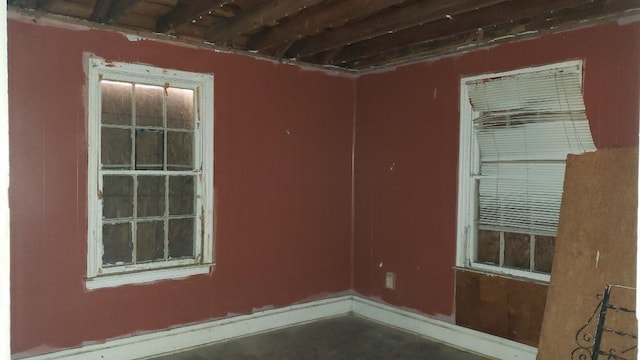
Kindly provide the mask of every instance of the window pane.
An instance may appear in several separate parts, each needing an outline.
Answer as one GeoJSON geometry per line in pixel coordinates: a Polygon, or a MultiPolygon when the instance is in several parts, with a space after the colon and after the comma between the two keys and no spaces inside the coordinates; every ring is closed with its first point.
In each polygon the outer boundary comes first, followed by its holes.
{"type": "Polygon", "coordinates": [[[132,117],[132,85],[127,83],[107,81],[103,81],[100,83],[101,91],[101,120],[103,124],[122,125],[130,125],[132,117]]]}
{"type": "Polygon", "coordinates": [[[173,258],[186,257],[193,257],[194,229],[194,218],[188,218],[186,219],[175,219],[169,220],[169,231],[168,235],[169,241],[169,257],[173,258]]]}
{"type": "Polygon", "coordinates": [[[534,270],[547,273],[551,273],[556,238],[551,236],[545,236],[535,235],[535,263],[534,270]]]}
{"type": "Polygon", "coordinates": [[[131,134],[129,129],[112,128],[102,127],[101,132],[101,161],[104,168],[130,168],[132,147],[131,142],[131,134]]]}
{"type": "Polygon", "coordinates": [[[164,133],[162,130],[138,129],[136,132],[136,169],[152,169],[161,170],[163,169],[164,147],[164,141],[163,137],[164,133]]]}
{"type": "Polygon", "coordinates": [[[505,249],[504,260],[504,266],[509,267],[530,270],[530,236],[526,234],[504,232],[505,249]]]}
{"type": "Polygon", "coordinates": [[[131,224],[127,222],[128,223],[108,224],[103,225],[102,238],[103,246],[104,250],[102,260],[104,265],[110,265],[127,264],[132,262],[132,251],[133,247],[131,235],[131,224]]]}
{"type": "Polygon", "coordinates": [[[136,93],[136,125],[141,126],[163,126],[163,100],[164,88],[158,86],[136,85],[135,91],[136,93]]]}
{"type": "Polygon", "coordinates": [[[169,128],[188,129],[193,129],[193,90],[180,89],[174,88],[167,88],[167,125],[169,128]]]}
{"type": "Polygon", "coordinates": [[[171,176],[169,182],[169,211],[170,215],[190,215],[194,214],[195,207],[194,204],[194,176],[171,176]]]}
{"type": "Polygon", "coordinates": [[[137,238],[136,236],[137,244],[137,261],[140,262],[164,259],[164,221],[151,221],[149,222],[139,222],[137,225],[137,238]]]}
{"type": "Polygon", "coordinates": [[[169,170],[188,170],[193,169],[193,132],[185,132],[167,131],[167,161],[169,170]]]}
{"type": "Polygon", "coordinates": [[[138,201],[137,206],[137,217],[164,216],[165,212],[165,176],[138,176],[138,186],[137,197],[138,201]]]}
{"type": "Polygon", "coordinates": [[[113,176],[107,175],[103,177],[103,187],[102,191],[103,201],[103,218],[128,218],[133,216],[133,178],[130,176],[113,176]]]}
{"type": "Polygon", "coordinates": [[[500,232],[496,231],[484,230],[478,230],[477,253],[477,262],[499,265],[500,257],[500,232]]]}

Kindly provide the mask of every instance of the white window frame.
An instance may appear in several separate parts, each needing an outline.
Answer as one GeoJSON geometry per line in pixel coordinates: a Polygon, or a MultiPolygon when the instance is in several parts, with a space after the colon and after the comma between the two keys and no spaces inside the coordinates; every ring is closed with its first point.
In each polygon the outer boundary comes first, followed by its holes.
{"type": "Polygon", "coordinates": [[[150,66],[106,61],[92,56],[89,60],[88,77],[88,227],[87,246],[87,275],[85,282],[87,289],[93,289],[179,278],[209,273],[214,263],[213,207],[214,201],[213,171],[214,145],[213,75],[165,69],[150,66]],[[100,80],[119,81],[147,85],[168,86],[193,90],[195,95],[195,114],[194,137],[195,147],[194,160],[201,176],[196,176],[196,204],[197,210],[195,235],[201,237],[195,242],[193,259],[180,259],[112,267],[102,267],[102,214],[100,154],[101,108],[100,80]]]}
{"type": "Polygon", "coordinates": [[[474,135],[473,122],[480,114],[473,109],[469,99],[467,84],[471,81],[503,77],[575,66],[582,68],[582,60],[575,60],[565,62],[533,67],[498,73],[486,74],[461,78],[460,83],[460,127],[459,150],[458,187],[457,232],[457,246],[456,267],[528,279],[543,282],[549,282],[550,274],[528,271],[505,267],[500,267],[476,262],[473,260],[476,254],[477,232],[475,221],[477,215],[476,202],[477,195],[476,180],[472,174],[478,174],[480,169],[479,145],[474,135]]]}

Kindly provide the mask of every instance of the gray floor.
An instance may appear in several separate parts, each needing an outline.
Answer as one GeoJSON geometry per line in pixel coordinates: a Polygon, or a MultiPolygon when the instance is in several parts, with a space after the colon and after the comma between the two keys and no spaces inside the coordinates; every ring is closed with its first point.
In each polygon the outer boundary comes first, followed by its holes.
{"type": "Polygon", "coordinates": [[[154,360],[324,360],[481,360],[485,358],[458,350],[403,331],[391,328],[354,316],[344,316],[247,337],[207,346],[184,352],[158,358],[154,360]]]}

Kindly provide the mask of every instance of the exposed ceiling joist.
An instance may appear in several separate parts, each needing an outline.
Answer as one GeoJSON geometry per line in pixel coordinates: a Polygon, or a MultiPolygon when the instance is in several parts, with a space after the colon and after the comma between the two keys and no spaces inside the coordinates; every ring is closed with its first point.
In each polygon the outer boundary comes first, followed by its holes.
{"type": "MultiPolygon", "coordinates": [[[[101,7],[106,7],[105,12],[101,17],[99,22],[107,23],[108,24],[113,22],[117,19],[130,8],[137,4],[141,0],[107,0],[101,7]]],[[[94,12],[95,14],[98,7],[99,0],[94,7],[94,12]]]]}
{"type": "Polygon", "coordinates": [[[364,17],[394,5],[399,4],[407,0],[361,0],[359,1],[335,1],[314,12],[305,12],[281,25],[273,28],[262,35],[258,35],[250,42],[249,47],[261,51],[283,46],[311,35],[314,35],[328,28],[337,28],[350,21],[364,17]]]}
{"type": "Polygon", "coordinates": [[[155,30],[158,32],[163,33],[169,32],[179,27],[190,23],[195,19],[201,16],[209,14],[211,10],[216,9],[228,2],[228,0],[179,0],[176,6],[169,12],[163,16],[157,21],[155,30]]]}
{"type": "Polygon", "coordinates": [[[448,34],[406,47],[400,47],[391,51],[353,61],[342,65],[363,68],[375,66],[380,63],[399,62],[414,59],[418,56],[422,58],[430,55],[442,55],[476,47],[483,44],[512,40],[528,34],[537,34],[559,30],[565,30],[592,21],[600,21],[615,17],[622,12],[636,12],[640,11],[640,5],[637,0],[608,0],[595,3],[589,2],[583,2],[580,7],[557,11],[552,18],[549,13],[532,16],[526,20],[514,21],[509,21],[484,27],[480,32],[476,28],[454,34],[448,34]]]}
{"type": "MultiPolygon", "coordinates": [[[[504,0],[456,0],[454,1],[419,1],[407,6],[381,13],[359,22],[339,28],[333,31],[323,33],[315,37],[307,39],[295,44],[288,52],[290,56],[303,59],[325,51],[341,47],[386,34],[433,21],[445,19],[449,16],[456,16],[465,12],[473,11],[480,7],[484,7],[506,1],[504,0]]],[[[529,0],[519,0],[525,2],[529,0]]]]}
{"type": "Polygon", "coordinates": [[[101,23],[104,23],[107,16],[108,12],[111,7],[113,0],[97,0],[93,11],[91,16],[89,20],[101,23]]]}
{"type": "MultiPolygon", "coordinates": [[[[439,39],[448,35],[454,35],[464,33],[474,33],[490,24],[515,23],[512,19],[518,19],[536,16],[548,17],[565,9],[572,6],[584,5],[585,0],[574,0],[558,5],[556,1],[540,0],[526,0],[499,3],[493,6],[485,7],[461,16],[453,16],[449,19],[428,23],[371,39],[346,47],[330,62],[335,65],[346,63],[388,52],[400,48],[422,43],[434,39],[439,39]]],[[[592,2],[591,7],[596,5],[592,2]]]]}
{"type": "Polygon", "coordinates": [[[636,22],[640,13],[640,0],[366,0],[7,0],[10,11],[19,11],[38,17],[50,14],[63,21],[103,23],[120,31],[130,30],[140,33],[166,33],[181,41],[196,42],[206,46],[226,47],[268,57],[354,71],[359,71],[471,49],[487,45],[578,27],[611,22],[622,18],[627,19],[619,25],[636,22]]]}
{"type": "Polygon", "coordinates": [[[325,0],[303,0],[291,1],[269,0],[238,15],[228,20],[215,24],[207,30],[206,40],[219,45],[224,45],[229,43],[235,38],[242,34],[249,33],[263,26],[274,26],[279,20],[297,13],[303,9],[320,3],[325,0]]]}

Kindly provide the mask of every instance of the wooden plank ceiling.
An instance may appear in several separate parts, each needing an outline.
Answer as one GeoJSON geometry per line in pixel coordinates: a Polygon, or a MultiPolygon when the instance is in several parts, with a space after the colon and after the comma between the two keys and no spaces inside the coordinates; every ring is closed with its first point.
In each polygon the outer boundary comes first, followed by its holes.
{"type": "Polygon", "coordinates": [[[33,11],[36,15],[51,14],[103,24],[123,29],[164,34],[170,37],[209,45],[260,54],[272,58],[356,71],[364,70],[466,50],[479,46],[600,22],[604,22],[640,13],[640,0],[376,0],[67,0],[7,0],[10,7],[33,11]]]}

